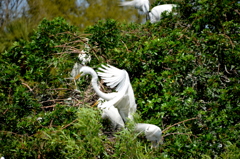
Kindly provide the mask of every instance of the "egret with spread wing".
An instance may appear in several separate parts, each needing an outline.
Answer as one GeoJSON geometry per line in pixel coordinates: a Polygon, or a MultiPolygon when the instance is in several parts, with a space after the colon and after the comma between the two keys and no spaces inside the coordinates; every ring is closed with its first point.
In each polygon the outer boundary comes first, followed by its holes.
{"type": "MultiPolygon", "coordinates": [[[[132,114],[133,115],[136,111],[136,106],[135,99],[133,91],[128,74],[125,70],[121,70],[117,68],[110,65],[105,66],[103,65],[101,66],[103,67],[98,70],[102,71],[97,73],[110,88],[114,88],[117,92],[109,93],[105,93],[100,90],[98,86],[98,77],[96,72],[91,68],[87,66],[83,66],[79,72],[83,74],[82,75],[86,74],[90,74],[92,77],[91,83],[93,87],[93,88],[99,97],[103,98],[103,99],[107,101],[105,102],[98,107],[107,109],[111,107],[112,106],[116,107],[118,109],[119,113],[124,121],[125,122],[126,122],[128,117],[131,121],[133,118],[132,114]]],[[[77,75],[76,80],[78,77],[77,75]]]]}
{"type": "Polygon", "coordinates": [[[98,72],[98,74],[101,78],[106,84],[108,86],[111,88],[115,88],[117,95],[116,97],[104,103],[103,103],[101,107],[106,108],[110,105],[114,105],[118,110],[121,116],[125,123],[127,120],[127,118],[131,120],[133,120],[133,115],[136,111],[136,106],[134,94],[127,71],[119,69],[110,65],[104,66],[103,64],[102,68],[98,69],[102,72],[98,72]]]}
{"type": "Polygon", "coordinates": [[[148,140],[151,141],[152,145],[152,147],[156,148],[157,146],[158,148],[159,143],[162,143],[162,133],[161,129],[157,126],[152,124],[139,123],[135,125],[135,131],[140,132],[144,132],[145,135],[148,140]]]}

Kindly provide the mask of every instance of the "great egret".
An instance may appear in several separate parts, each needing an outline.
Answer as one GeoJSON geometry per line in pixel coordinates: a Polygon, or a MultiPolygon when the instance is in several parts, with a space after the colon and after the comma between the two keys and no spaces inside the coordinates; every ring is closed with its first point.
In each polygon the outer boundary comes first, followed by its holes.
{"type": "Polygon", "coordinates": [[[117,92],[117,96],[114,98],[104,103],[103,103],[101,107],[108,107],[108,105],[113,105],[118,109],[121,116],[125,123],[126,122],[128,117],[130,120],[134,120],[132,115],[136,112],[136,106],[134,94],[127,71],[119,69],[110,65],[105,66],[103,65],[102,64],[102,68],[98,69],[102,72],[98,72],[98,74],[101,78],[110,88],[114,88],[117,92]]]}
{"type": "Polygon", "coordinates": [[[135,0],[131,1],[125,1],[120,3],[120,6],[132,6],[136,8],[137,10],[138,8],[138,11],[141,15],[141,13],[146,14],[149,12],[149,0],[135,0]]]}
{"type": "Polygon", "coordinates": [[[143,132],[144,132],[145,135],[148,140],[151,141],[152,145],[152,147],[156,148],[157,146],[158,148],[159,143],[162,143],[162,133],[161,129],[157,126],[152,124],[139,123],[135,125],[135,131],[140,133],[143,132]]]}
{"type": "Polygon", "coordinates": [[[172,12],[172,9],[177,6],[174,4],[162,4],[164,5],[159,5],[151,9],[152,10],[148,13],[149,17],[151,23],[154,23],[160,21],[162,17],[161,14],[166,11],[168,12],[172,12]]]}
{"type": "Polygon", "coordinates": [[[177,6],[174,4],[165,4],[156,6],[150,10],[149,7],[149,0],[134,0],[132,1],[127,1],[121,2],[120,6],[130,6],[134,7],[143,13],[146,14],[147,18],[145,19],[150,20],[151,23],[154,23],[160,21],[162,17],[161,15],[164,11],[171,12],[174,6],[175,7],[177,6]]]}
{"type": "MultiPolygon", "coordinates": [[[[117,108],[124,122],[126,122],[128,117],[131,121],[133,118],[132,114],[136,112],[136,106],[135,99],[132,87],[129,78],[128,74],[125,70],[121,70],[117,68],[110,65],[105,66],[103,65],[102,64],[102,68],[98,69],[102,72],[98,72],[98,74],[106,84],[108,86],[111,88],[115,88],[116,92],[110,93],[105,93],[100,90],[98,86],[98,77],[96,72],[91,68],[87,66],[85,66],[81,67],[80,71],[81,75],[90,74],[92,77],[91,83],[93,87],[93,88],[99,97],[100,97],[107,101],[105,102],[98,107],[103,108],[109,108],[113,106],[117,108]]],[[[78,75],[75,79],[79,78],[78,75]]]]}
{"type": "Polygon", "coordinates": [[[120,128],[120,129],[125,127],[125,125],[122,119],[122,118],[119,113],[117,107],[116,109],[113,105],[108,107],[109,108],[102,108],[101,106],[104,101],[104,99],[100,98],[98,100],[98,108],[102,110],[102,117],[103,119],[107,119],[110,120],[112,125],[113,129],[117,129],[120,128]]]}

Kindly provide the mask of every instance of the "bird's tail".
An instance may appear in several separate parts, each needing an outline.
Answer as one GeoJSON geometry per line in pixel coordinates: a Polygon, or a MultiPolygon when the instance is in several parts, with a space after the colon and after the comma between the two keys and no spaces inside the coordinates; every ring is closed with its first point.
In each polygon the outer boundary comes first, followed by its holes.
{"type": "Polygon", "coordinates": [[[123,1],[125,2],[120,2],[120,6],[135,6],[136,2],[137,1],[123,1]]]}

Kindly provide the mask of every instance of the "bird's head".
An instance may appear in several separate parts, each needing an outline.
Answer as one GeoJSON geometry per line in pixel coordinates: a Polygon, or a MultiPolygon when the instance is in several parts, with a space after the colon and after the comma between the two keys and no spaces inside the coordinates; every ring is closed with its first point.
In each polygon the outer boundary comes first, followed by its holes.
{"type": "Polygon", "coordinates": [[[149,127],[145,130],[146,138],[152,142],[152,147],[156,148],[157,146],[158,148],[159,143],[162,143],[162,132],[160,128],[154,125],[150,125],[149,123],[149,127]]]}
{"type": "Polygon", "coordinates": [[[76,80],[82,76],[86,75],[87,74],[92,74],[94,72],[93,69],[87,66],[82,66],[79,71],[79,74],[74,77],[75,79],[76,80]]]}

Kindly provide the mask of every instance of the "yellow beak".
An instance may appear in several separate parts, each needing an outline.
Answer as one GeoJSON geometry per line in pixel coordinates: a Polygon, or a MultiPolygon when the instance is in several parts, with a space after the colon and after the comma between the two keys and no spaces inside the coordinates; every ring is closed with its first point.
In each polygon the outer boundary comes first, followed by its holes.
{"type": "Polygon", "coordinates": [[[94,106],[98,105],[99,102],[97,101],[90,107],[96,107],[94,106]]]}
{"type": "Polygon", "coordinates": [[[81,75],[81,73],[80,73],[74,77],[75,80],[79,79],[81,75]]]}

